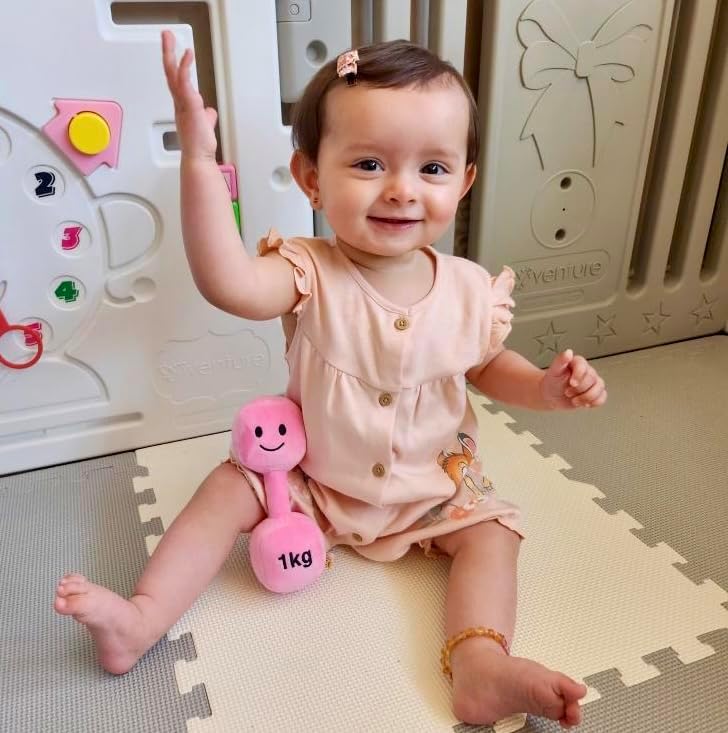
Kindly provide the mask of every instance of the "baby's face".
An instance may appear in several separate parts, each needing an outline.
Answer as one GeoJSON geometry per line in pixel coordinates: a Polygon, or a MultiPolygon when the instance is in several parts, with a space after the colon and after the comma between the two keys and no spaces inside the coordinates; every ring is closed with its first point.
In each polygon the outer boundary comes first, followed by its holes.
{"type": "Polygon", "coordinates": [[[340,239],[358,250],[377,255],[397,256],[434,243],[445,231],[455,216],[458,203],[473,182],[474,166],[466,167],[466,151],[470,109],[465,94],[456,84],[437,80],[425,88],[378,89],[363,85],[335,87],[328,95],[325,104],[325,126],[317,163],[320,197],[329,223],[340,239]]]}

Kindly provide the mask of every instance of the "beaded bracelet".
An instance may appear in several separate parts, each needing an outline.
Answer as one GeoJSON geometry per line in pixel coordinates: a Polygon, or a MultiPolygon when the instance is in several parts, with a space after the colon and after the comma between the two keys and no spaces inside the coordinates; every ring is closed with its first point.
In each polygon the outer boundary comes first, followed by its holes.
{"type": "Polygon", "coordinates": [[[510,655],[510,650],[508,642],[503,634],[490,628],[482,627],[469,627],[455,635],[446,641],[441,650],[441,666],[443,674],[452,682],[452,671],[450,663],[450,656],[455,646],[466,639],[474,637],[485,637],[497,642],[503,649],[507,655],[510,655]]]}

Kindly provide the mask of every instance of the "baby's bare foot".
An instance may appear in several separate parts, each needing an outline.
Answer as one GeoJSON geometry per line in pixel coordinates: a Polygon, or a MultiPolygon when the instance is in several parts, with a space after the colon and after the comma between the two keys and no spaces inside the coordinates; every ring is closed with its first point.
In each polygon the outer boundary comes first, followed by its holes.
{"type": "Polygon", "coordinates": [[[93,638],[100,664],[110,673],[119,674],[126,673],[155,641],[147,638],[146,627],[142,614],[136,605],[107,589],[89,582],[84,576],[72,573],[63,577],[57,586],[54,607],[59,614],[72,616],[77,621],[87,627],[93,638]]]}
{"type": "Polygon", "coordinates": [[[473,639],[462,642],[461,648],[453,652],[452,666],[453,672],[453,706],[455,714],[461,721],[473,724],[490,724],[515,714],[528,713],[558,721],[564,729],[577,725],[581,722],[581,710],[578,702],[586,693],[586,687],[566,676],[527,659],[507,656],[487,639],[473,639]]]}

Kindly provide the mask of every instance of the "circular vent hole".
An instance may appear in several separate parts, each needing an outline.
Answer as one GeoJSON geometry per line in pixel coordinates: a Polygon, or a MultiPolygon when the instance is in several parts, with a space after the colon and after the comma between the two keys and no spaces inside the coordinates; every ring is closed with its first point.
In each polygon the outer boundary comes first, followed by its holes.
{"type": "Polygon", "coordinates": [[[321,65],[325,62],[327,54],[327,47],[320,41],[312,41],[306,48],[305,54],[308,60],[312,65],[317,66],[321,65]]]}

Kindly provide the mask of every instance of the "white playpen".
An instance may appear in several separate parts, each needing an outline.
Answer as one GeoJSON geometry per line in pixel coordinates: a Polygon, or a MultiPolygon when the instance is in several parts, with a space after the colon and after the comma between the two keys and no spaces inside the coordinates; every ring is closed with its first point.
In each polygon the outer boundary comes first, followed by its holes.
{"type": "Polygon", "coordinates": [[[475,259],[496,272],[505,263],[516,270],[517,320],[510,344],[542,366],[567,345],[594,357],[720,332],[728,319],[728,187],[724,179],[728,134],[728,10],[716,0],[300,0],[119,1],[105,0],[33,0],[0,8],[0,295],[0,474],[226,430],[236,407],[251,394],[281,391],[286,380],[280,324],[243,322],[213,309],[196,292],[184,258],[179,221],[177,149],[172,107],[160,66],[159,31],[171,26],[182,45],[195,45],[197,79],[206,101],[220,109],[220,156],[248,248],[273,225],[285,234],[326,233],[288,174],[290,107],[314,70],[348,46],[403,36],[430,47],[461,68],[478,95],[483,134],[478,183],[438,248],[475,259]]]}

